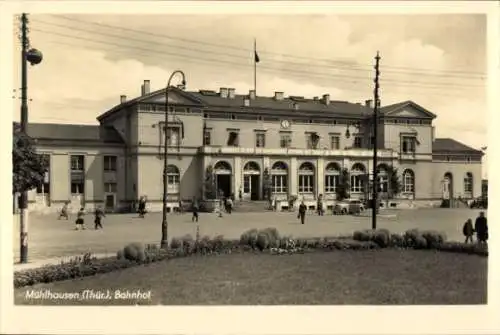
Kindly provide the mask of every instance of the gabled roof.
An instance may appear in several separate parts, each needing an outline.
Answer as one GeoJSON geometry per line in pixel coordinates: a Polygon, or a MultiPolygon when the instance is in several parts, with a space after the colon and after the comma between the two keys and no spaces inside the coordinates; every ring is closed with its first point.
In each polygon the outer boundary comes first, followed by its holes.
{"type": "MultiPolygon", "coordinates": [[[[133,99],[117,105],[112,108],[104,113],[97,117],[97,120],[100,121],[105,118],[123,109],[134,105],[138,103],[144,102],[165,95],[166,88],[164,88],[142,96],[137,97],[133,99]]],[[[177,94],[187,99],[188,100],[192,101],[192,105],[201,107],[202,103],[188,93],[173,86],[169,88],[169,92],[177,94]]]]}
{"type": "Polygon", "coordinates": [[[428,117],[435,119],[436,117],[437,116],[421,106],[410,100],[402,102],[385,106],[380,108],[381,115],[382,114],[386,116],[389,116],[402,110],[407,107],[411,107],[421,112],[428,117]]]}
{"type": "MultiPolygon", "coordinates": [[[[34,139],[41,140],[58,140],[73,141],[98,142],[108,144],[124,144],[124,142],[120,135],[114,128],[96,125],[77,125],[61,124],[39,123],[29,123],[27,129],[27,134],[34,139]]],[[[17,127],[16,123],[13,127],[17,127]]]]}
{"type": "Polygon", "coordinates": [[[462,143],[450,138],[436,138],[432,145],[432,153],[462,153],[479,154],[483,155],[482,151],[472,148],[462,143]]]}

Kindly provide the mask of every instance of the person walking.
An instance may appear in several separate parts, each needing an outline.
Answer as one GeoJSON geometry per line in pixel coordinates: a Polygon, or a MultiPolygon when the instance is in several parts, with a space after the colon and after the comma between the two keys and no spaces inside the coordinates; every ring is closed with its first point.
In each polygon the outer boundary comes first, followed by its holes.
{"type": "Polygon", "coordinates": [[[94,224],[95,222],[95,230],[102,229],[103,229],[102,222],[102,218],[105,217],[104,211],[99,207],[96,207],[94,215],[95,215],[94,224]]]}
{"type": "Polygon", "coordinates": [[[463,227],[463,233],[466,238],[465,239],[465,243],[469,243],[467,242],[473,243],[473,238],[474,230],[472,220],[469,218],[465,223],[463,227]]]}
{"type": "Polygon", "coordinates": [[[75,230],[79,230],[80,227],[83,231],[84,230],[86,229],[84,220],[85,212],[84,208],[82,207],[81,207],[77,214],[77,218],[75,222],[76,225],[75,230]]]}
{"type": "Polygon", "coordinates": [[[58,219],[59,221],[61,218],[65,218],[67,221],[69,218],[68,209],[69,205],[69,201],[66,201],[63,206],[59,214],[58,219]]]}
{"type": "Polygon", "coordinates": [[[233,205],[233,201],[231,197],[228,197],[226,200],[226,210],[228,214],[231,214],[232,212],[233,205]]]}
{"type": "Polygon", "coordinates": [[[307,209],[306,205],[305,204],[303,200],[299,206],[298,214],[297,218],[299,218],[301,222],[301,224],[305,224],[305,217],[307,209]]]}
{"type": "Polygon", "coordinates": [[[141,196],[139,200],[138,210],[139,216],[140,218],[144,218],[146,213],[146,200],[144,196],[141,196]]]}
{"type": "Polygon", "coordinates": [[[475,225],[474,229],[477,235],[477,242],[480,244],[486,244],[488,239],[488,229],[487,220],[485,216],[484,217],[484,212],[480,212],[479,216],[476,218],[475,225]]]}
{"type": "Polygon", "coordinates": [[[196,198],[193,199],[192,212],[192,222],[198,222],[199,216],[199,206],[198,202],[196,198]]]}
{"type": "Polygon", "coordinates": [[[323,200],[322,195],[321,193],[318,197],[317,204],[317,212],[319,216],[323,216],[324,215],[323,204],[323,200]]]}

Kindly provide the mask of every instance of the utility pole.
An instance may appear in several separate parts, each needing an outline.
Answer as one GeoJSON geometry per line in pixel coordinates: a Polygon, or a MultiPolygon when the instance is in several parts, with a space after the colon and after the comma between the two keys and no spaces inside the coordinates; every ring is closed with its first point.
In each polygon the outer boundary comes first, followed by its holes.
{"type": "MultiPolygon", "coordinates": [[[[34,65],[41,63],[43,57],[41,51],[34,49],[30,49],[30,42],[28,36],[28,17],[26,13],[23,13],[20,18],[21,24],[21,35],[20,33],[21,46],[21,109],[20,107],[21,121],[20,130],[22,134],[27,135],[28,115],[28,106],[27,91],[28,87],[27,70],[27,63],[34,65]]],[[[28,263],[28,212],[27,208],[28,202],[28,191],[24,189],[19,198],[20,220],[20,263],[28,263]]]]}
{"type": "Polygon", "coordinates": [[[374,92],[374,101],[373,124],[373,178],[372,201],[372,230],[377,228],[378,197],[378,168],[377,170],[378,162],[378,118],[378,111],[380,103],[379,94],[379,62],[381,58],[377,50],[377,54],[375,58],[375,77],[374,81],[375,85],[374,92]]]}
{"type": "MultiPolygon", "coordinates": [[[[21,105],[20,109],[21,115],[21,133],[26,134],[27,132],[28,116],[27,93],[27,56],[29,44],[27,33],[28,27],[27,28],[28,21],[27,14],[23,13],[21,16],[21,47],[22,51],[21,72],[21,105]]],[[[26,190],[21,193],[19,202],[20,212],[20,263],[28,263],[28,218],[27,201],[28,195],[26,190]]]]}

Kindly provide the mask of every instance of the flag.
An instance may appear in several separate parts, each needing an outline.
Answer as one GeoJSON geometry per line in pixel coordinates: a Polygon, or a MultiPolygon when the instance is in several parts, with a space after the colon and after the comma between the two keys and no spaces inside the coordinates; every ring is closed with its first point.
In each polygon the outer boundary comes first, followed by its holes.
{"type": "Polygon", "coordinates": [[[254,59],[255,63],[259,63],[260,61],[260,59],[256,50],[254,52],[254,59]]]}

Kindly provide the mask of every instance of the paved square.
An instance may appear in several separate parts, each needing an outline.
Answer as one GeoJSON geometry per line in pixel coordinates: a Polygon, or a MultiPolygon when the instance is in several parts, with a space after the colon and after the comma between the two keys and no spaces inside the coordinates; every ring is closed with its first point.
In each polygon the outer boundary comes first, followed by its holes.
{"type": "MultiPolygon", "coordinates": [[[[161,236],[161,213],[149,213],[144,220],[130,214],[108,215],[103,221],[104,229],[96,231],[93,228],[93,215],[86,215],[87,231],[74,231],[74,216],[67,220],[57,220],[57,215],[43,216],[30,215],[29,232],[29,262],[78,255],[88,252],[96,254],[114,254],[126,244],[131,242],[152,243],[159,243],[161,236]]],[[[283,235],[292,235],[296,237],[318,237],[351,234],[354,230],[371,228],[371,217],[338,216],[326,215],[322,217],[313,214],[306,216],[306,225],[300,225],[295,213],[284,213],[264,212],[262,213],[234,213],[220,218],[213,214],[201,213],[200,218],[200,234],[210,236],[223,235],[227,238],[239,238],[243,231],[253,228],[275,227],[283,235]]],[[[409,228],[432,229],[445,232],[449,240],[462,241],[462,225],[468,217],[474,219],[480,211],[465,209],[417,209],[413,210],[397,210],[384,212],[378,219],[378,228],[388,228],[391,232],[403,232],[409,228]]],[[[183,215],[173,214],[168,216],[169,224],[169,238],[191,234],[194,238],[196,231],[196,225],[190,221],[192,216],[188,213],[183,215]]],[[[19,216],[15,216],[13,242],[15,262],[19,260],[19,216]]]]}

